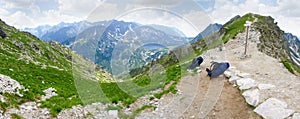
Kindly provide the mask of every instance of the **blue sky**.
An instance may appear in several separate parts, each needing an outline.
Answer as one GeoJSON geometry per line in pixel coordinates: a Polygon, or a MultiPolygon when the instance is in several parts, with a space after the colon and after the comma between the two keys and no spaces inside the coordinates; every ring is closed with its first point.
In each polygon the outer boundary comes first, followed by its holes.
{"type": "Polygon", "coordinates": [[[280,28],[295,35],[300,36],[300,31],[298,27],[300,26],[300,4],[299,0],[0,0],[0,18],[7,23],[18,28],[33,27],[46,24],[53,25],[63,22],[74,22],[84,20],[103,20],[116,19],[140,22],[147,24],[159,24],[177,27],[189,36],[195,35],[206,27],[210,23],[224,23],[236,15],[242,15],[250,12],[259,14],[272,16],[278,24],[280,28]],[[146,10],[139,10],[139,8],[160,8],[169,11],[168,13],[161,12],[157,9],[150,12],[146,10]],[[125,13],[128,11],[132,11],[129,13],[125,13]]]}

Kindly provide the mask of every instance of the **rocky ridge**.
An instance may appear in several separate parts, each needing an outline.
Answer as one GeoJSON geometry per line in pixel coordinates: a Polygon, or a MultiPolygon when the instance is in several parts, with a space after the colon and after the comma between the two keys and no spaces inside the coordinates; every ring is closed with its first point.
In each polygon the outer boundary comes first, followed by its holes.
{"type": "Polygon", "coordinates": [[[228,42],[228,46],[232,46],[226,51],[226,55],[231,57],[224,58],[231,62],[233,66],[229,70],[224,73],[228,80],[233,86],[237,86],[240,91],[243,92],[242,95],[245,99],[247,103],[255,108],[254,111],[255,112],[264,118],[276,119],[279,118],[287,118],[289,117],[295,119],[299,112],[299,107],[297,103],[298,97],[291,96],[297,93],[297,87],[299,83],[299,77],[296,76],[287,71],[280,61],[267,56],[259,52],[259,46],[258,48],[255,46],[261,42],[261,35],[257,30],[251,30],[249,35],[250,39],[249,48],[249,53],[248,58],[238,60],[241,53],[236,51],[243,51],[243,47],[231,47],[237,44],[241,45],[240,41],[243,41],[245,38],[245,33],[239,34],[233,39],[228,42]],[[265,66],[271,66],[272,70],[269,69],[265,66]],[[267,60],[269,62],[263,62],[267,60]],[[238,65],[238,68],[234,67],[238,65]],[[237,70],[242,69],[243,71],[237,70]],[[250,40],[255,39],[257,40],[250,40]],[[245,71],[246,73],[242,72],[245,71]]]}

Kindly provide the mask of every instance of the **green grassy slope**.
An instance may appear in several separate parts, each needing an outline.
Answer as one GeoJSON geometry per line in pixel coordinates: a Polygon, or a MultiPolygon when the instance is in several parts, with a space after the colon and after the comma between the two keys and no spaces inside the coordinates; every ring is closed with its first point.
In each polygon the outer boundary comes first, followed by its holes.
{"type": "MultiPolygon", "coordinates": [[[[74,72],[79,75],[85,74],[84,76],[92,75],[89,77],[83,77],[83,79],[88,79],[92,78],[93,72],[88,72],[81,69],[84,67],[90,66],[97,67],[94,64],[86,60],[81,56],[78,55],[67,48],[62,46],[56,42],[50,42],[48,43],[38,39],[32,35],[26,32],[21,32],[13,27],[7,25],[2,21],[0,21],[0,26],[7,35],[4,39],[0,37],[0,74],[6,75],[17,81],[27,89],[30,91],[22,91],[24,96],[22,97],[17,95],[9,94],[2,94],[7,98],[8,102],[1,102],[1,109],[5,110],[10,107],[16,107],[24,102],[38,100],[44,94],[42,91],[48,88],[52,87],[56,89],[58,96],[53,97],[45,101],[42,101],[42,107],[50,108],[51,114],[55,115],[63,109],[72,107],[74,105],[82,104],[74,83],[73,76],[74,72]],[[73,72],[73,67],[81,67],[80,71],[73,72]],[[80,61],[74,64],[72,60],[74,57],[80,61]]],[[[97,79],[103,82],[107,79],[111,79],[108,73],[100,68],[97,68],[96,72],[98,73],[97,79]]]]}

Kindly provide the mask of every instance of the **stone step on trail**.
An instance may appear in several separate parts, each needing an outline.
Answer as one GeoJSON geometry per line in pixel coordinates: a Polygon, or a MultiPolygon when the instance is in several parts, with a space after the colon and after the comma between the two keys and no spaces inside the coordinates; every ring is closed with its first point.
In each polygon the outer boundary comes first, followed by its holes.
{"type": "Polygon", "coordinates": [[[252,106],[257,106],[259,103],[259,96],[260,94],[258,89],[254,89],[252,90],[248,90],[243,93],[242,94],[248,104],[252,106]]]}
{"type": "Polygon", "coordinates": [[[287,103],[282,101],[275,98],[270,98],[268,99],[257,107],[257,108],[254,109],[254,113],[255,112],[260,115],[264,118],[269,119],[283,119],[289,117],[291,115],[296,111],[289,109],[288,108],[287,103]]]}

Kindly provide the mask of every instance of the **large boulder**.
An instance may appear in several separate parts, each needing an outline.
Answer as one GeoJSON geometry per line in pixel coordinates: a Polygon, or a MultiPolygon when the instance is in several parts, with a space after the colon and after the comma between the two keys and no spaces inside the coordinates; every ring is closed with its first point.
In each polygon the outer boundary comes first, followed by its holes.
{"type": "Polygon", "coordinates": [[[245,91],[242,95],[243,95],[247,103],[252,106],[257,106],[259,103],[259,96],[260,94],[258,89],[253,89],[255,90],[249,90],[245,91]]]}
{"type": "Polygon", "coordinates": [[[19,82],[7,76],[0,74],[0,92],[4,93],[17,94],[21,96],[21,93],[20,95],[19,90],[23,89],[25,88],[21,85],[20,84],[19,82]]]}
{"type": "Polygon", "coordinates": [[[236,82],[239,87],[240,90],[244,90],[256,87],[257,85],[255,81],[256,80],[254,80],[250,78],[242,78],[236,81],[236,82]]]}
{"type": "Polygon", "coordinates": [[[289,109],[287,109],[287,103],[274,98],[270,98],[264,102],[258,106],[258,107],[254,109],[254,113],[255,112],[264,118],[269,119],[283,119],[288,117],[294,113],[296,111],[289,109]]]}

